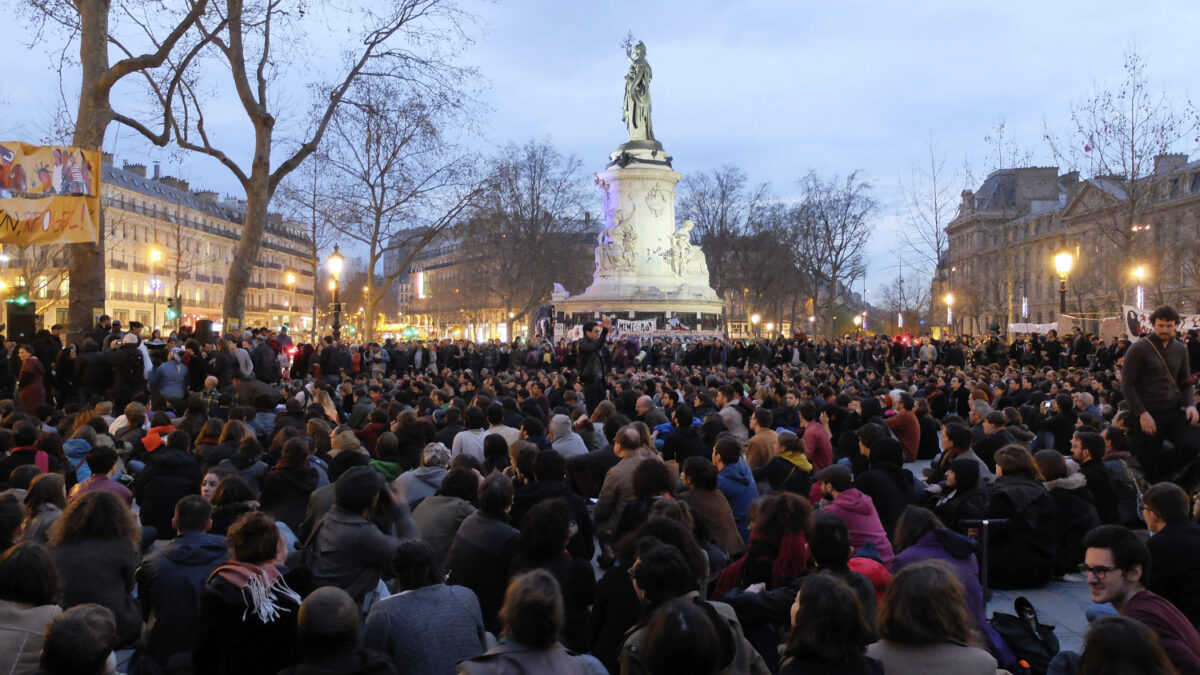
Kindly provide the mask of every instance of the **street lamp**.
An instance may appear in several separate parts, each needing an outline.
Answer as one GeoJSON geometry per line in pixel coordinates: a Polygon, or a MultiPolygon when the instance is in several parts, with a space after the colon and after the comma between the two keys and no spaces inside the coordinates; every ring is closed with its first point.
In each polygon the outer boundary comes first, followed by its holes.
{"type": "Polygon", "coordinates": [[[289,289],[289,297],[287,317],[289,328],[291,325],[292,314],[295,308],[295,285],[298,278],[294,272],[289,270],[286,275],[285,279],[289,289]]]}
{"type": "Polygon", "coordinates": [[[758,325],[761,320],[761,316],[755,312],[750,318],[751,322],[753,326],[752,332],[754,337],[758,337],[757,336],[758,325]]]}
{"type": "Polygon", "coordinates": [[[1132,275],[1138,280],[1136,292],[1136,299],[1137,307],[1140,312],[1144,307],[1144,291],[1143,282],[1146,276],[1146,271],[1145,266],[1140,265],[1133,269],[1132,275]]]}
{"type": "Polygon", "coordinates": [[[340,276],[343,270],[344,258],[340,253],[337,244],[327,263],[332,279],[331,283],[333,295],[332,297],[334,318],[332,329],[332,335],[335,342],[340,340],[340,316],[341,310],[339,296],[340,276]]]}
{"type": "Polygon", "coordinates": [[[157,263],[161,261],[163,257],[162,250],[153,247],[150,251],[150,260],[151,264],[150,269],[151,276],[150,285],[152,292],[152,313],[150,331],[151,333],[157,324],[157,304],[158,290],[161,285],[161,283],[157,277],[157,263]]]}
{"type": "Polygon", "coordinates": [[[944,298],[944,300],[947,310],[947,329],[949,330],[953,323],[953,311],[954,297],[953,293],[947,293],[944,298]]]}
{"type": "Polygon", "coordinates": [[[1060,279],[1060,314],[1066,314],[1066,298],[1067,290],[1066,281],[1071,271],[1073,264],[1073,255],[1068,251],[1063,251],[1058,253],[1053,257],[1055,269],[1060,279]]]}
{"type": "Polygon", "coordinates": [[[774,322],[769,322],[765,325],[765,329],[767,333],[767,337],[770,338],[775,326],[774,322]]]}
{"type": "Polygon", "coordinates": [[[860,334],[863,318],[861,314],[855,314],[852,319],[853,323],[856,327],[856,337],[860,334]]]}

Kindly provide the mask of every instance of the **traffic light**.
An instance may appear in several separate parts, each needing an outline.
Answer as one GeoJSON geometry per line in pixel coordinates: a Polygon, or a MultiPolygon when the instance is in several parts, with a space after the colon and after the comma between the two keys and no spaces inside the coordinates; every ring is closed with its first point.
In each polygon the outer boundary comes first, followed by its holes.
{"type": "Polygon", "coordinates": [[[29,300],[27,289],[21,288],[13,291],[13,296],[5,301],[6,311],[7,332],[10,339],[19,342],[26,342],[32,340],[36,324],[35,305],[29,300]]]}
{"type": "Polygon", "coordinates": [[[167,306],[165,314],[165,318],[170,321],[173,321],[178,318],[179,314],[176,304],[176,298],[167,298],[167,306]]]}

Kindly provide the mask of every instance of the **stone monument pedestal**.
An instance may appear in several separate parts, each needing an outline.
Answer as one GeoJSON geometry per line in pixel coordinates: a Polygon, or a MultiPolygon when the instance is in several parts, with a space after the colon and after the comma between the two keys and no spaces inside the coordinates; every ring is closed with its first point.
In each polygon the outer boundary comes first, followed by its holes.
{"type": "Polygon", "coordinates": [[[709,284],[707,264],[702,250],[691,242],[691,222],[687,221],[677,228],[675,222],[675,187],[682,176],[671,169],[671,158],[657,141],[641,141],[625,143],[611,154],[609,167],[594,176],[595,183],[600,190],[603,210],[602,228],[597,238],[593,283],[581,294],[571,297],[558,285],[551,301],[568,324],[580,323],[600,314],[611,314],[618,318],[657,319],[658,330],[668,329],[667,320],[675,318],[685,327],[717,326],[724,304],[709,284]]]}

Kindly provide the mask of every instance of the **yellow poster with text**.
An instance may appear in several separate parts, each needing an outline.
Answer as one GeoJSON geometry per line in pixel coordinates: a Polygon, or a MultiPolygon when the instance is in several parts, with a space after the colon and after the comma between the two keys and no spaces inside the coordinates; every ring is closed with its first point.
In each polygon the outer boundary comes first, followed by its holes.
{"type": "Polygon", "coordinates": [[[99,230],[100,152],[62,146],[37,146],[16,142],[0,142],[0,243],[18,245],[98,242],[99,230]]]}

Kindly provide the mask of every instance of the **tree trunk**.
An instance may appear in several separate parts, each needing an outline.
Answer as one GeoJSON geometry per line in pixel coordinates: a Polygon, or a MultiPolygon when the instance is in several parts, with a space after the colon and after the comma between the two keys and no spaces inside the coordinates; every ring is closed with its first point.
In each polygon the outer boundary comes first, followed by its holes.
{"type": "MultiPolygon", "coordinates": [[[[108,0],[97,0],[93,2],[82,2],[77,5],[80,16],[80,53],[82,76],[73,145],[88,150],[101,151],[105,130],[113,117],[108,98],[109,86],[103,81],[109,68],[108,51],[108,16],[110,7],[108,0]]],[[[81,338],[94,327],[93,307],[103,311],[106,291],[104,243],[104,210],[101,206],[98,239],[96,243],[81,243],[67,245],[69,283],[68,332],[81,338]]]]}
{"type": "Polygon", "coordinates": [[[244,321],[245,295],[257,259],[264,233],[272,191],[270,183],[268,159],[269,149],[269,130],[263,134],[260,130],[258,148],[253,163],[252,173],[245,185],[247,201],[243,231],[230,268],[223,301],[224,324],[227,331],[231,320],[236,320],[241,331],[246,328],[244,321]],[[265,135],[268,140],[264,151],[262,139],[265,135]]]}

